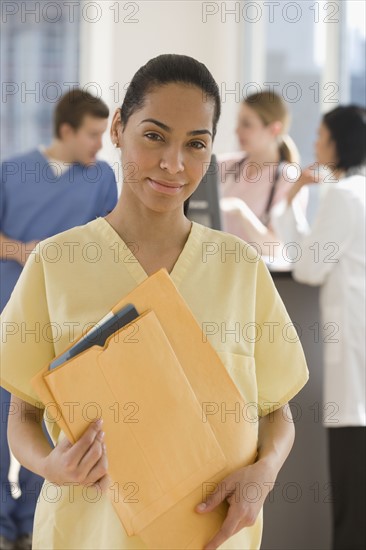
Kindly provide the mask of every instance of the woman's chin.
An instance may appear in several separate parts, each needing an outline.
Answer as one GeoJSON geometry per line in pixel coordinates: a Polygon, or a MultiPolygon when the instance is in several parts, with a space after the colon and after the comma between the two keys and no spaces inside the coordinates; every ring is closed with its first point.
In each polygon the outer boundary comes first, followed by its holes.
{"type": "Polygon", "coordinates": [[[172,204],[174,203],[168,204],[160,204],[154,201],[154,202],[145,203],[144,207],[145,206],[147,210],[151,212],[151,215],[158,214],[165,214],[174,213],[176,214],[178,210],[183,212],[183,204],[179,203],[180,204],[172,204]]]}

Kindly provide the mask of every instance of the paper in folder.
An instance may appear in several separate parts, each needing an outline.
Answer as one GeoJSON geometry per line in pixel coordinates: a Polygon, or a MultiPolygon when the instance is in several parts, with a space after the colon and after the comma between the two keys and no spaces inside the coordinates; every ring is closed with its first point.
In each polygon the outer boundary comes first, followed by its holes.
{"type": "Polygon", "coordinates": [[[207,403],[225,404],[227,410],[245,406],[242,396],[212,346],[203,336],[199,325],[164,268],[149,277],[126,296],[112,310],[116,312],[131,303],[141,315],[108,338],[103,347],[94,345],[52,370],[47,366],[31,381],[44,404],[56,401],[63,415],[57,424],[74,443],[88,427],[88,423],[81,413],[69,422],[67,402],[78,402],[77,412],[90,402],[97,403],[104,420],[105,441],[108,451],[109,475],[121,490],[121,498],[111,500],[128,535],[138,535],[150,549],[201,549],[220,528],[227,512],[227,505],[225,501],[212,512],[202,515],[194,511],[196,505],[225,477],[237,469],[253,462],[256,457],[256,425],[242,418],[238,421],[235,415],[227,415],[223,422],[221,414],[204,414],[207,403]],[[137,499],[125,499],[122,490],[126,480],[134,482],[138,490],[137,499]],[[116,403],[119,407],[119,418],[116,422],[116,403]]]}
{"type": "Polygon", "coordinates": [[[128,324],[133,320],[139,316],[132,304],[128,304],[120,310],[116,312],[111,312],[104,317],[101,321],[81,338],[70,348],[51,362],[49,369],[51,370],[74,357],[80,353],[86,350],[93,345],[104,346],[107,339],[121,328],[128,324]]]}

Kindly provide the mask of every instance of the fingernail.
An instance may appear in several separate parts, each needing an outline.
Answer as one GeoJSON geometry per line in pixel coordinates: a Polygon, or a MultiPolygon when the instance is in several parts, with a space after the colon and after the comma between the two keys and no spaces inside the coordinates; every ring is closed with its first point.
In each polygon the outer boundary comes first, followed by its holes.
{"type": "Polygon", "coordinates": [[[100,440],[103,440],[105,435],[105,432],[103,431],[101,432],[100,432],[98,436],[100,440]]]}
{"type": "Polygon", "coordinates": [[[203,511],[207,508],[207,504],[205,503],[200,503],[197,507],[198,511],[203,511]]]}
{"type": "Polygon", "coordinates": [[[98,428],[102,426],[103,422],[103,420],[104,419],[100,418],[96,421],[96,424],[98,428]]]}
{"type": "Polygon", "coordinates": [[[106,445],[104,442],[102,446],[104,452],[106,452],[106,445]]]}

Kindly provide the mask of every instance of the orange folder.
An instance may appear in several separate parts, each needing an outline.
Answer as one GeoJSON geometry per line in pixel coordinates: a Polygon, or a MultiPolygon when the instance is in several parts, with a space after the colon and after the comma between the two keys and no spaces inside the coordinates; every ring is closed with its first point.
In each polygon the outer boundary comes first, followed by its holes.
{"type": "Polygon", "coordinates": [[[162,269],[149,277],[112,308],[114,313],[131,302],[142,315],[109,337],[103,348],[95,345],[51,371],[46,367],[33,378],[32,383],[43,403],[58,403],[58,425],[74,443],[96,417],[103,416],[110,475],[113,481],[114,494],[117,485],[119,498],[112,498],[113,505],[128,535],[138,535],[151,549],[201,549],[221,527],[228,505],[224,501],[215,511],[202,515],[193,510],[225,477],[237,469],[253,462],[256,458],[257,426],[241,415],[239,423],[235,415],[221,415],[221,407],[225,404],[225,410],[235,410],[238,405],[244,409],[245,404],[239,391],[210,343],[204,338],[200,327],[166,271],[162,269]]]}

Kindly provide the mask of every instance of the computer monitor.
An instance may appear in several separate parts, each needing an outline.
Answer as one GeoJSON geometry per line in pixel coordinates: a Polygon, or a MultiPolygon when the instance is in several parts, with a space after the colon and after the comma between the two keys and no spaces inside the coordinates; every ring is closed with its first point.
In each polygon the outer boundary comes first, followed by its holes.
{"type": "Polygon", "coordinates": [[[211,228],[221,230],[222,226],[221,219],[219,201],[219,167],[215,155],[212,155],[211,160],[206,173],[195,192],[190,196],[187,217],[191,220],[207,226],[211,228]]]}

